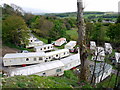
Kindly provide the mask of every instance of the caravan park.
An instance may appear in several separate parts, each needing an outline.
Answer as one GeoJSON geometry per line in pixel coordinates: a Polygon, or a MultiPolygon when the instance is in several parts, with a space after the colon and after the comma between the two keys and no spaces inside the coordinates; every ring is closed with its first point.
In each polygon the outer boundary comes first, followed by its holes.
{"type": "MultiPolygon", "coordinates": [[[[36,9],[32,7],[28,9],[23,6],[19,3],[19,4],[13,1],[6,2],[2,1],[3,3],[1,6],[2,14],[0,19],[2,22],[1,43],[1,47],[0,67],[1,65],[0,72],[0,77],[2,81],[0,84],[3,89],[10,88],[17,88],[21,89],[28,88],[35,88],[39,89],[44,88],[64,88],[81,89],[85,88],[87,89],[92,88],[90,89],[98,88],[103,89],[103,88],[107,89],[109,88],[117,90],[120,89],[120,16],[119,12],[113,11],[102,11],[102,6],[100,11],[95,10],[91,11],[87,11],[88,7],[85,7],[85,0],[77,0],[71,5],[76,5],[76,11],[70,11],[64,8],[64,9],[68,11],[62,12],[58,12],[53,9],[54,12],[44,11],[45,12],[39,11],[43,8],[36,9]]],[[[119,6],[118,2],[115,4],[119,6]]],[[[29,4],[23,3],[27,6],[29,4]]],[[[36,7],[38,7],[36,2],[33,3],[36,3],[36,7]]],[[[49,7],[48,10],[53,6],[49,7]]],[[[55,3],[59,6],[57,2],[55,3]]],[[[57,5],[55,9],[57,10],[57,5]]]]}

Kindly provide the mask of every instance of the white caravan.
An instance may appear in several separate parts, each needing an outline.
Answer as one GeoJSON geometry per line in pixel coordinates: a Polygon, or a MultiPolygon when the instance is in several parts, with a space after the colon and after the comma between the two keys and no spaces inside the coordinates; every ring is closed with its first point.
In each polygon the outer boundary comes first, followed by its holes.
{"type": "Polygon", "coordinates": [[[4,66],[8,66],[17,65],[30,64],[32,64],[44,62],[45,58],[45,53],[43,52],[31,52],[27,53],[16,53],[6,54],[3,58],[3,62],[4,66]]]}
{"type": "Polygon", "coordinates": [[[60,46],[67,42],[66,39],[67,38],[61,38],[57,40],[56,40],[54,44],[56,46],[60,46]]]}
{"type": "Polygon", "coordinates": [[[109,54],[113,53],[112,52],[112,47],[110,43],[105,43],[105,52],[109,54]]]}
{"type": "Polygon", "coordinates": [[[120,53],[116,52],[115,53],[115,58],[117,63],[120,63],[120,53]]]}
{"type": "Polygon", "coordinates": [[[77,42],[75,41],[72,41],[68,42],[65,46],[66,49],[72,49],[76,46],[77,42]]]}
{"type": "Polygon", "coordinates": [[[95,55],[93,57],[92,55],[92,60],[98,59],[96,60],[98,61],[104,61],[105,56],[105,52],[103,47],[97,47],[95,51],[95,55]]]}
{"type": "Polygon", "coordinates": [[[90,50],[96,50],[96,45],[95,41],[90,41],[90,50]]]}
{"type": "Polygon", "coordinates": [[[30,38],[27,40],[29,40],[29,44],[25,46],[27,47],[25,48],[29,48],[39,46],[43,45],[43,42],[39,40],[32,34],[30,34],[30,38]]]}
{"type": "Polygon", "coordinates": [[[52,44],[47,44],[45,45],[34,47],[34,50],[37,52],[46,51],[50,51],[54,49],[52,44]]]}

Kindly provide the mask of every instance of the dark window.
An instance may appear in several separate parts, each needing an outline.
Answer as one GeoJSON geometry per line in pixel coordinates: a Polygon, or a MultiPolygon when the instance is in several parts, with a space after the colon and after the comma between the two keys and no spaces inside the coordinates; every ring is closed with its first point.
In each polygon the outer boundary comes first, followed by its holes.
{"type": "Polygon", "coordinates": [[[49,47],[48,48],[49,50],[49,47]]]}
{"type": "Polygon", "coordinates": [[[55,56],[58,57],[58,55],[55,56]]]}
{"type": "Polygon", "coordinates": [[[51,57],[48,58],[51,59],[51,57]]]}
{"type": "Polygon", "coordinates": [[[39,57],[39,60],[42,60],[42,57],[39,57]]]}
{"type": "Polygon", "coordinates": [[[47,60],[44,61],[47,62],[47,60]]]}
{"type": "Polygon", "coordinates": [[[46,47],[43,48],[46,49],[46,47]]]}
{"type": "Polygon", "coordinates": [[[43,75],[46,75],[45,71],[44,73],[43,71],[43,75]]]}
{"type": "Polygon", "coordinates": [[[26,61],[29,61],[29,58],[27,58],[26,61]]]}
{"type": "Polygon", "coordinates": [[[36,61],[36,58],[34,58],[34,61],[36,61]]]}
{"type": "Polygon", "coordinates": [[[56,72],[61,72],[61,69],[57,69],[56,72]]]}
{"type": "Polygon", "coordinates": [[[41,49],[42,51],[42,48],[41,49]]]}
{"type": "Polygon", "coordinates": [[[65,51],[64,54],[65,56],[65,51]]]}

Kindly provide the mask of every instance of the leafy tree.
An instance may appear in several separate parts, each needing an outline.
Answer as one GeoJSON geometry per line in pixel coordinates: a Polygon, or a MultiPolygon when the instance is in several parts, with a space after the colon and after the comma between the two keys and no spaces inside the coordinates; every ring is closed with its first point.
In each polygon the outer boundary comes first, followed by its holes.
{"type": "Polygon", "coordinates": [[[23,17],[15,16],[9,16],[4,20],[3,21],[3,26],[2,24],[3,30],[2,35],[3,39],[2,37],[4,43],[11,42],[9,43],[14,43],[16,45],[24,44],[28,44],[28,42],[29,34],[28,29],[23,19],[21,18],[23,17]]]}
{"type": "Polygon", "coordinates": [[[100,41],[105,41],[106,33],[106,29],[103,25],[102,23],[95,23],[92,31],[91,38],[92,40],[96,40],[99,44],[100,41]]]}
{"type": "Polygon", "coordinates": [[[49,37],[53,39],[54,40],[55,40],[61,37],[65,37],[66,35],[66,29],[63,23],[58,20],[56,20],[54,21],[54,25],[53,29],[51,29],[49,33],[49,37]]]}
{"type": "Polygon", "coordinates": [[[35,21],[34,18],[35,20],[35,16],[33,14],[29,13],[25,13],[23,17],[28,27],[31,27],[31,23],[35,21]]]}
{"type": "Polygon", "coordinates": [[[120,14],[117,19],[117,22],[115,23],[120,23],[120,14]]]}
{"type": "Polygon", "coordinates": [[[120,42],[120,38],[119,40],[120,36],[120,23],[116,24],[111,24],[109,27],[108,32],[107,30],[107,35],[110,39],[111,41],[116,42],[120,42]]]}
{"type": "Polygon", "coordinates": [[[94,27],[95,26],[91,23],[86,23],[86,34],[87,44],[88,44],[91,38],[94,27]]]}
{"type": "Polygon", "coordinates": [[[3,17],[3,21],[6,17],[14,15],[19,16],[23,16],[24,12],[21,7],[18,6],[13,4],[11,6],[7,4],[4,4],[2,8],[2,17],[3,15],[2,19],[3,17]]]}
{"type": "Polygon", "coordinates": [[[32,28],[34,29],[33,32],[37,34],[39,36],[47,38],[49,37],[49,32],[53,27],[53,22],[49,21],[43,17],[38,17],[40,18],[36,18],[35,22],[32,23],[32,28]]]}

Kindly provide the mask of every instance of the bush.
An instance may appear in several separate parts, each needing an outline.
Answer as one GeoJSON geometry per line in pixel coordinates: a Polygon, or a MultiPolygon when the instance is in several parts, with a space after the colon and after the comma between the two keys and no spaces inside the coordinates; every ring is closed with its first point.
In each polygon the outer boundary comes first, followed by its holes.
{"type": "Polygon", "coordinates": [[[64,71],[64,75],[65,77],[70,79],[77,80],[77,76],[74,74],[72,70],[67,70],[69,71],[64,71]]]}

